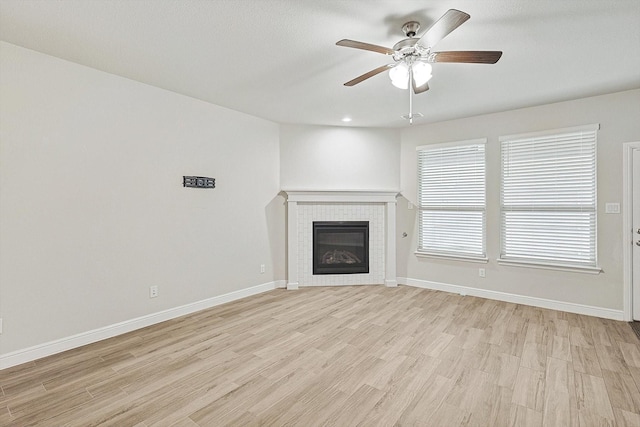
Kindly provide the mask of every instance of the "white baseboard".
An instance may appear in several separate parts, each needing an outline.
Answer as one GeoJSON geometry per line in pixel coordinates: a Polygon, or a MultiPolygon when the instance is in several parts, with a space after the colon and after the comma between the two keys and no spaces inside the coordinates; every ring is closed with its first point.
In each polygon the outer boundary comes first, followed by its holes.
{"type": "Polygon", "coordinates": [[[286,287],[286,281],[280,280],[270,282],[218,296],[143,316],[133,319],[60,339],[9,353],[0,355],[0,370],[28,362],[109,338],[162,322],[250,296],[280,288],[286,287]]]}
{"type": "Polygon", "coordinates": [[[398,283],[404,285],[465,295],[480,297],[495,300],[519,304],[580,314],[616,320],[624,321],[624,315],[623,311],[553,300],[514,294],[463,286],[410,278],[398,277],[398,283]]]}

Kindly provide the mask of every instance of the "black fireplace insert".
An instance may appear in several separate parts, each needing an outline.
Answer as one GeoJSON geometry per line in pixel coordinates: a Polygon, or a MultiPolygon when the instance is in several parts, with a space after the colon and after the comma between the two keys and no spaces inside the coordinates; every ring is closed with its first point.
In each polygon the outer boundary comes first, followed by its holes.
{"type": "Polygon", "coordinates": [[[331,221],[329,222],[313,222],[313,275],[330,274],[346,274],[369,273],[369,221],[331,221]]]}

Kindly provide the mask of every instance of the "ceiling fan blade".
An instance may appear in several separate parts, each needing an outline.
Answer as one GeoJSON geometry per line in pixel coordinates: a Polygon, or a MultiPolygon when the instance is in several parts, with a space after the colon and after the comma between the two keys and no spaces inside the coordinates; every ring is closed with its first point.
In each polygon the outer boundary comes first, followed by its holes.
{"type": "Polygon", "coordinates": [[[345,83],[343,84],[346,86],[353,86],[367,79],[385,71],[393,66],[393,64],[387,64],[370,71],[356,78],[345,83]]]}
{"type": "Polygon", "coordinates": [[[395,51],[392,49],[381,46],[347,39],[344,39],[337,42],[336,45],[341,46],[371,51],[388,55],[393,55],[395,51]]]}
{"type": "Polygon", "coordinates": [[[502,51],[444,51],[442,52],[433,52],[433,62],[442,63],[442,62],[455,63],[470,63],[491,64],[495,64],[502,56],[502,51]]]}
{"type": "Polygon", "coordinates": [[[416,86],[415,80],[413,79],[412,78],[412,83],[413,89],[415,94],[419,94],[424,92],[428,90],[429,88],[428,83],[425,83],[421,86],[416,86]]]}
{"type": "Polygon", "coordinates": [[[417,43],[426,48],[431,48],[450,33],[470,18],[470,15],[464,12],[454,9],[450,9],[437,21],[429,27],[419,40],[417,43]]]}

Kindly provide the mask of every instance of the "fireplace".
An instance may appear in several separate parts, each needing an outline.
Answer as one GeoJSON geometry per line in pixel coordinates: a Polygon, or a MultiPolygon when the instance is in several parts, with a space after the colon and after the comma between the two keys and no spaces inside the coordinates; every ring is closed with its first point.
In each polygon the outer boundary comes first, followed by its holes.
{"type": "Polygon", "coordinates": [[[360,273],[369,274],[369,221],[313,221],[313,275],[338,274],[355,274],[360,273]]]}
{"type": "Polygon", "coordinates": [[[376,190],[332,191],[302,190],[285,190],[287,195],[287,289],[293,290],[303,286],[339,286],[384,284],[389,287],[397,287],[396,266],[396,203],[397,191],[376,190]],[[313,274],[313,222],[323,222],[334,221],[365,221],[369,223],[368,244],[368,273],[354,274],[313,274]]]}

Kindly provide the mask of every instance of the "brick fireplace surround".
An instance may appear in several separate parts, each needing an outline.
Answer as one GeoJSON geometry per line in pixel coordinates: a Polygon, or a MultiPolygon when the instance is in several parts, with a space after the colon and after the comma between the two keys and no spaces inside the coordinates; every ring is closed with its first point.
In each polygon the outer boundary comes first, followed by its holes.
{"type": "Polygon", "coordinates": [[[396,272],[396,203],[397,191],[285,191],[287,198],[287,252],[288,268],[287,289],[296,289],[300,286],[330,286],[376,284],[383,284],[389,287],[397,287],[396,272]],[[369,241],[369,258],[370,268],[368,274],[312,275],[312,221],[369,221],[370,232],[369,241]]]}

